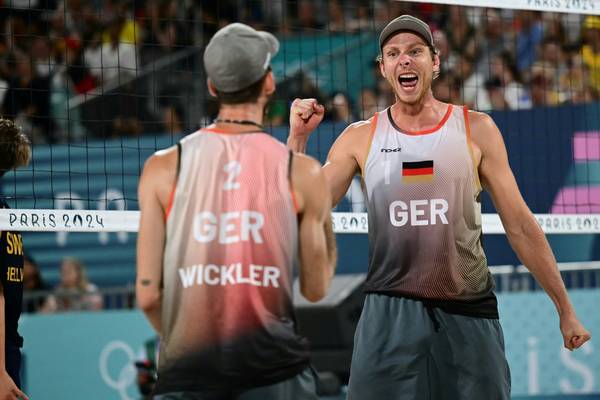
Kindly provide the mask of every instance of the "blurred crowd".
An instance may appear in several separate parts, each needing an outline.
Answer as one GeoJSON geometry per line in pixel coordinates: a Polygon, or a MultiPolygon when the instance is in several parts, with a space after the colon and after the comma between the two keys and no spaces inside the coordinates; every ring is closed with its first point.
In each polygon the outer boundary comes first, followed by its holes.
{"type": "Polygon", "coordinates": [[[32,256],[26,255],[24,261],[23,281],[24,285],[24,301],[23,305],[24,311],[31,313],[51,313],[71,311],[95,311],[103,309],[103,299],[97,286],[88,280],[85,266],[82,261],[76,258],[66,257],[62,260],[60,267],[60,279],[56,286],[50,287],[45,284],[40,268],[32,256]]]}
{"type": "MultiPolygon", "coordinates": [[[[273,32],[283,39],[300,35],[330,35],[360,32],[378,32],[391,19],[404,13],[410,13],[430,22],[442,62],[442,73],[433,86],[439,99],[483,110],[527,109],[533,107],[590,102],[598,99],[600,88],[600,17],[516,10],[477,8],[382,0],[219,0],[11,0],[11,7],[0,7],[0,102],[2,115],[16,119],[32,137],[34,144],[84,140],[91,136],[112,137],[135,136],[146,133],[189,131],[212,117],[214,106],[190,102],[182,95],[183,91],[204,86],[190,86],[189,79],[200,78],[201,62],[187,62],[179,68],[193,71],[179,80],[173,79],[174,74],[160,72],[161,60],[171,60],[183,52],[201,49],[215,31],[229,22],[240,21],[273,32]],[[147,91],[137,93],[132,83],[148,72],[156,71],[145,84],[147,91]],[[94,104],[87,112],[78,106],[100,97],[109,98],[108,102],[94,104]],[[113,93],[130,93],[125,101],[110,101],[113,93]],[[91,134],[89,121],[102,120],[103,126],[91,134]],[[205,110],[203,115],[192,114],[193,108],[205,110]]],[[[365,66],[373,81],[358,94],[341,91],[322,93],[308,73],[299,77],[297,94],[288,89],[289,98],[282,98],[271,107],[269,122],[274,125],[284,124],[290,99],[307,93],[322,100],[329,110],[327,118],[333,121],[350,122],[367,117],[390,104],[392,98],[386,83],[379,76],[377,63],[365,66]]]]}
{"type": "MultiPolygon", "coordinates": [[[[587,103],[600,100],[600,17],[572,14],[400,2],[384,2],[372,1],[366,6],[357,1],[355,8],[336,0],[325,3],[314,1],[299,2],[307,9],[300,15],[306,15],[305,21],[297,26],[305,30],[320,30],[352,32],[359,30],[380,31],[387,22],[396,16],[408,13],[426,20],[431,26],[442,64],[440,75],[433,84],[434,94],[438,99],[456,104],[464,104],[479,111],[529,109],[533,107],[587,103]]],[[[378,62],[374,61],[370,72],[374,84],[365,86],[356,98],[343,91],[326,94],[320,93],[316,87],[311,87],[310,79],[305,76],[301,92],[322,99],[327,106],[329,119],[336,122],[350,122],[371,117],[377,111],[385,108],[393,102],[393,96],[387,83],[380,75],[378,62]]],[[[287,116],[283,115],[275,123],[284,122],[287,116]]],[[[284,25],[283,32],[290,32],[290,28],[284,25]]]]}
{"type": "MultiPolygon", "coordinates": [[[[85,134],[77,104],[101,95],[109,95],[111,88],[125,85],[140,74],[146,65],[190,47],[193,43],[192,15],[187,14],[193,10],[193,2],[187,7],[181,7],[181,2],[176,0],[149,0],[145,1],[117,0],[13,0],[10,7],[0,7],[0,102],[3,115],[17,120],[33,138],[34,143],[48,143],[81,140],[85,134]]],[[[155,129],[181,130],[181,104],[176,100],[159,101],[153,111],[152,122],[169,124],[155,129]]],[[[140,119],[148,116],[136,109],[124,115],[116,111],[110,129],[116,137],[122,134],[138,134],[143,130],[140,119]]]]}

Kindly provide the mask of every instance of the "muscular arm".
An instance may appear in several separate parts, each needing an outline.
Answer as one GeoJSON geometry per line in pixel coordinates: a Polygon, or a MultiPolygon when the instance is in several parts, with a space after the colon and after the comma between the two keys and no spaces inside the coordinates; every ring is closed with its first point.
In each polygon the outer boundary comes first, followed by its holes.
{"type": "Polygon", "coordinates": [[[331,202],[326,179],[317,161],[302,155],[295,155],[292,170],[292,182],[299,209],[299,245],[300,267],[300,289],[305,298],[311,301],[317,301],[324,297],[334,274],[337,260],[335,237],[332,230],[331,215],[329,209],[331,202]]]}
{"type": "Polygon", "coordinates": [[[332,207],[336,206],[341,200],[348,190],[354,176],[361,171],[364,166],[370,142],[370,133],[371,125],[370,121],[362,121],[351,125],[336,139],[329,153],[325,164],[323,170],[330,186],[332,198],[332,207]]]}
{"type": "MultiPolygon", "coordinates": [[[[353,178],[364,166],[370,141],[371,120],[358,122],[347,127],[341,135],[337,138],[330,151],[323,170],[331,188],[332,207],[338,204],[348,190],[353,178]]],[[[290,132],[287,143],[288,148],[296,152],[304,153],[309,136],[321,121],[324,110],[314,99],[296,99],[292,105],[290,112],[290,132]]]]}
{"type": "Polygon", "coordinates": [[[481,152],[481,161],[479,167],[479,171],[482,184],[490,194],[503,224],[509,241],[519,258],[530,271],[549,296],[555,305],[561,320],[565,347],[570,349],[578,347],[589,339],[589,334],[578,321],[558,269],[555,258],[543,232],[522,197],[513,174],[509,165],[506,149],[500,133],[492,119],[484,114],[472,113],[472,123],[473,141],[481,152]]]}
{"type": "Polygon", "coordinates": [[[136,296],[138,305],[143,311],[154,329],[161,335],[162,276],[162,264],[165,241],[165,214],[169,195],[165,192],[169,192],[175,179],[175,170],[172,159],[175,155],[172,149],[164,153],[159,153],[151,157],[146,163],[139,183],[138,194],[141,214],[137,245],[137,263],[136,296]]]}

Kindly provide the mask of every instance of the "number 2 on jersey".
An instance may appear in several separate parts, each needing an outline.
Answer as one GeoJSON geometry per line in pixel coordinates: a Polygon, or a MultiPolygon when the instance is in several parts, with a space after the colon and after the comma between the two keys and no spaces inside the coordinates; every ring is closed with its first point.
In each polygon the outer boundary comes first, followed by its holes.
{"type": "Polygon", "coordinates": [[[223,167],[224,172],[228,174],[227,178],[223,185],[223,189],[224,191],[239,189],[240,187],[240,183],[234,181],[241,172],[241,164],[236,161],[232,161],[228,163],[223,167]]]}

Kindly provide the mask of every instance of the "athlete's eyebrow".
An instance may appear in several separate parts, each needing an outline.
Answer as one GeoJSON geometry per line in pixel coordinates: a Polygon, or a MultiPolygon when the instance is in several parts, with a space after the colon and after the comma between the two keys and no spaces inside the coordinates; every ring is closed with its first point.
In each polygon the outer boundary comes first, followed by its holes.
{"type": "Polygon", "coordinates": [[[401,51],[401,47],[405,48],[407,52],[408,51],[415,48],[416,47],[427,47],[427,44],[426,44],[422,42],[412,42],[403,46],[399,46],[395,44],[387,44],[383,47],[382,51],[385,52],[392,50],[401,51]]]}

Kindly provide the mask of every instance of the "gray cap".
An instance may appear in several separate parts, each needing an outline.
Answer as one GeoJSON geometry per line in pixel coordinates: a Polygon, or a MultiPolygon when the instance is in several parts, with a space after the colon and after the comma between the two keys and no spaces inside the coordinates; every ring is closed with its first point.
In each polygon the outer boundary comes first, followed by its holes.
{"type": "Polygon", "coordinates": [[[427,23],[417,18],[410,15],[402,15],[391,21],[382,31],[379,38],[379,46],[381,50],[386,40],[399,31],[411,31],[421,36],[427,43],[430,47],[435,47],[432,34],[430,28],[427,23]]]}
{"type": "Polygon", "coordinates": [[[258,31],[247,25],[240,23],[232,23],[219,30],[211,39],[204,52],[204,65],[208,77],[217,90],[226,93],[237,92],[259,81],[265,74],[270,64],[271,60],[279,50],[279,41],[269,32],[258,31]]]}

